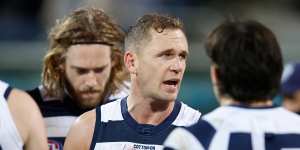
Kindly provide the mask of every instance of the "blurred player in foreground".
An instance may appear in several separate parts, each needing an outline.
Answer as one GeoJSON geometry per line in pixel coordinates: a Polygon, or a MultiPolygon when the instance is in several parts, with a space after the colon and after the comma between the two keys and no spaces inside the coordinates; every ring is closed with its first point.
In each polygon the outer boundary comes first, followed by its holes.
{"type": "Polygon", "coordinates": [[[282,107],[273,106],[272,99],[277,93],[279,88],[283,65],[281,51],[278,43],[272,31],[257,21],[226,21],[213,30],[208,37],[206,45],[206,50],[207,54],[211,60],[211,77],[215,92],[221,106],[205,116],[196,124],[185,129],[181,128],[175,129],[166,140],[165,145],[173,149],[198,150],[276,150],[292,148],[300,148],[300,117],[282,107]]]}
{"type": "Polygon", "coordinates": [[[0,141],[0,150],[22,150],[23,148],[26,150],[48,150],[46,134],[44,123],[42,117],[38,108],[31,97],[26,93],[20,90],[10,87],[7,83],[0,81],[0,141]]]}

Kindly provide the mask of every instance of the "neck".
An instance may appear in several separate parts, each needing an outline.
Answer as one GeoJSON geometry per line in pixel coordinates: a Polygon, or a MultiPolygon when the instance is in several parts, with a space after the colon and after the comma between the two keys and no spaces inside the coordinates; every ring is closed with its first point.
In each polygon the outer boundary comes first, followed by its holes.
{"type": "Polygon", "coordinates": [[[133,118],[140,124],[146,124],[157,125],[161,123],[170,115],[173,110],[175,102],[176,101],[166,101],[156,100],[151,98],[147,98],[142,96],[139,96],[131,92],[127,99],[128,111],[133,118]]]}
{"type": "MultiPolygon", "coordinates": [[[[254,101],[250,103],[246,103],[247,106],[252,107],[261,107],[272,106],[273,104],[272,100],[265,100],[263,101],[259,100],[255,100],[257,101],[254,101]]],[[[220,104],[221,106],[230,105],[236,105],[245,104],[243,103],[230,98],[225,97],[221,97],[220,100],[220,104]]]]}
{"type": "Polygon", "coordinates": [[[294,100],[294,101],[290,99],[284,99],[282,104],[284,108],[285,108],[293,112],[300,112],[300,101],[298,101],[294,100]]]}

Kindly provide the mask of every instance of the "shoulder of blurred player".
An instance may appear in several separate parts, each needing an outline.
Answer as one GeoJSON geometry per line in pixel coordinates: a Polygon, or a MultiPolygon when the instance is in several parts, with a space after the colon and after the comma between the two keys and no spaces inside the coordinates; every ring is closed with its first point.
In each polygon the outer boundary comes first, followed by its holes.
{"type": "Polygon", "coordinates": [[[164,143],[165,149],[184,150],[204,150],[203,146],[201,144],[193,134],[186,129],[184,128],[175,128],[170,134],[164,143]]]}
{"type": "Polygon", "coordinates": [[[64,150],[88,150],[90,149],[90,145],[92,141],[93,134],[96,120],[96,113],[95,109],[82,114],[75,122],[74,122],[68,133],[64,146],[64,150]]]}
{"type": "Polygon", "coordinates": [[[42,117],[38,108],[36,104],[30,96],[26,93],[22,91],[17,89],[13,89],[10,94],[8,98],[8,105],[14,121],[21,136],[24,142],[24,145],[25,149],[36,150],[44,150],[48,149],[47,144],[46,133],[44,123],[42,117]]]}

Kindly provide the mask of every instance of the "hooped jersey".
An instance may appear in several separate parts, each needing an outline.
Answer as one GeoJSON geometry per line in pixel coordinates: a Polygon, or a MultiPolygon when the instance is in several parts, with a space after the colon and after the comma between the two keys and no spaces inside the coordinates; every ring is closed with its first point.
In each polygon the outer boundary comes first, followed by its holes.
{"type": "Polygon", "coordinates": [[[300,118],[297,114],[290,112],[282,107],[278,107],[274,106],[270,107],[252,108],[244,106],[231,105],[229,106],[223,106],[206,115],[196,124],[187,128],[179,128],[174,130],[166,140],[165,145],[173,149],[200,150],[300,150],[300,118]]]}
{"type": "Polygon", "coordinates": [[[163,142],[169,133],[176,127],[184,126],[188,126],[196,123],[199,119],[201,114],[200,112],[189,107],[181,102],[177,101],[175,103],[173,111],[171,113],[163,122],[156,126],[147,124],[140,124],[135,121],[131,116],[128,111],[126,99],[128,98],[124,98],[118,100],[96,108],[96,120],[92,143],[90,149],[93,150],[110,150],[114,149],[133,150],[158,150],[163,149],[163,142]]]}
{"type": "MultiPolygon", "coordinates": [[[[45,122],[46,127],[48,136],[48,145],[50,150],[62,150],[65,139],[70,128],[73,123],[77,118],[79,116],[89,110],[84,110],[75,105],[71,97],[66,94],[63,98],[54,97],[50,97],[46,95],[45,89],[41,86],[40,86],[28,92],[36,102],[39,107],[45,122]]],[[[106,102],[114,101],[119,98],[126,97],[128,94],[128,90],[125,86],[129,86],[129,83],[126,82],[123,88],[118,93],[109,96],[106,100],[106,102]]]]}

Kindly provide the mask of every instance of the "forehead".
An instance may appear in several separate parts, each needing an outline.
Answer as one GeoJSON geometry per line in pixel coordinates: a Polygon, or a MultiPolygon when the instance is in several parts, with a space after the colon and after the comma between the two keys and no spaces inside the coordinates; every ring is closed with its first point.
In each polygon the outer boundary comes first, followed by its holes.
{"type": "Polygon", "coordinates": [[[157,51],[170,50],[183,51],[188,52],[188,45],[186,37],[182,30],[178,29],[166,29],[162,31],[164,32],[159,33],[153,29],[152,28],[149,32],[149,36],[151,36],[150,41],[146,43],[145,48],[146,50],[149,49],[152,51],[157,50],[157,51]]]}
{"type": "Polygon", "coordinates": [[[99,64],[104,63],[111,60],[111,47],[107,45],[101,44],[80,44],[76,45],[73,45],[69,47],[67,52],[66,55],[66,61],[75,65],[86,64],[99,64]]]}

